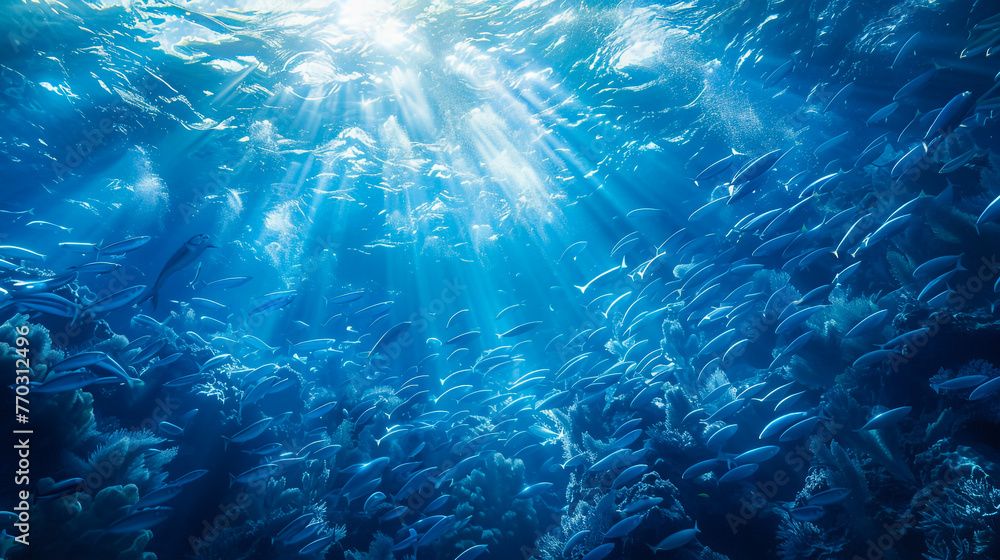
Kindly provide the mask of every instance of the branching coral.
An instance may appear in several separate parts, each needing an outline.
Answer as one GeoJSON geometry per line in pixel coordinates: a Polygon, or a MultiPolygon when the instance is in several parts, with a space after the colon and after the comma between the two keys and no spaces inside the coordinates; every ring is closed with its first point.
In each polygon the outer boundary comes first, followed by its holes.
{"type": "Polygon", "coordinates": [[[169,474],[163,468],[176,456],[177,448],[161,450],[156,447],[167,441],[146,430],[135,431],[121,429],[101,435],[98,442],[85,461],[75,457],[66,457],[68,472],[85,479],[92,492],[108,486],[132,484],[136,486],[142,495],[163,483],[169,474]]]}
{"type": "Polygon", "coordinates": [[[781,554],[781,558],[785,560],[805,560],[838,559],[843,557],[843,550],[847,543],[846,532],[842,529],[822,529],[815,524],[792,519],[786,512],[782,512],[782,520],[778,529],[777,536],[780,542],[778,547],[781,554]]]}
{"type": "Polygon", "coordinates": [[[558,530],[548,532],[537,539],[535,543],[535,555],[542,560],[559,560],[563,558],[579,558],[582,552],[588,551],[601,543],[602,532],[610,526],[610,512],[601,510],[591,503],[582,500],[573,504],[569,514],[563,516],[558,530]],[[585,530],[590,531],[580,543],[568,552],[568,556],[563,556],[563,551],[568,540],[574,535],[585,530]]]}
{"type": "Polygon", "coordinates": [[[345,557],[349,560],[393,560],[393,555],[392,548],[394,544],[393,538],[381,532],[376,532],[373,539],[369,545],[367,553],[365,553],[355,550],[345,552],[345,557]]]}
{"type": "Polygon", "coordinates": [[[992,560],[1000,555],[1000,489],[993,485],[983,471],[976,470],[949,484],[947,480],[941,489],[928,498],[924,506],[919,509],[920,519],[918,527],[924,534],[929,553],[925,554],[925,558],[965,558],[971,560],[992,560]]]}

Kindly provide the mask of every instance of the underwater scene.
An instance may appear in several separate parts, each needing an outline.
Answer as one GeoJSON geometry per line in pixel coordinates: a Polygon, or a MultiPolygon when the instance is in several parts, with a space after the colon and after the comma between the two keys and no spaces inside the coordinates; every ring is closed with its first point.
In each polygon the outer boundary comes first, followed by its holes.
{"type": "Polygon", "coordinates": [[[0,360],[4,446],[0,463],[0,558],[11,560],[533,560],[695,559],[1000,560],[1000,3],[984,0],[617,0],[2,0],[0,9],[0,360]]]}

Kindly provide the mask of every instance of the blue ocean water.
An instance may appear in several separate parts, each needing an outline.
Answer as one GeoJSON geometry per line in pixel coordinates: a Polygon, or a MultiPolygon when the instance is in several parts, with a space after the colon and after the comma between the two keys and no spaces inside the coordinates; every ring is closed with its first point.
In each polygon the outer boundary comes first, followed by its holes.
{"type": "Polygon", "coordinates": [[[5,402],[0,557],[12,559],[569,559],[1000,559],[997,427],[1000,422],[1000,258],[1000,184],[996,112],[1000,106],[1000,6],[983,0],[690,2],[149,0],[7,1],[0,8],[0,348],[5,402]]]}

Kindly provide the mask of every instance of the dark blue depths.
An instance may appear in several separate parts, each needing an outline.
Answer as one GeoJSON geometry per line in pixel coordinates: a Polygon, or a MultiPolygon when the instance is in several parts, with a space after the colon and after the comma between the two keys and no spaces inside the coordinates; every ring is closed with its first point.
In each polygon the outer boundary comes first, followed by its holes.
{"type": "Polygon", "coordinates": [[[1000,415],[1000,327],[995,319],[1000,283],[1000,158],[995,111],[1000,110],[1000,12],[983,1],[649,3],[231,2],[190,2],[5,3],[0,50],[2,190],[0,205],[0,353],[7,401],[1,556],[13,559],[472,558],[989,559],[1000,557],[997,432],[1000,415]]]}

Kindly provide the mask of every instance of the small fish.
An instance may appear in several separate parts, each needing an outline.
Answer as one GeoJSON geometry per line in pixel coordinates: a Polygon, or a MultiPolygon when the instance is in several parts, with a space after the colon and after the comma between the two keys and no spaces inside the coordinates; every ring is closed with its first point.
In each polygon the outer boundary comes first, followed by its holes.
{"type": "Polygon", "coordinates": [[[71,270],[75,270],[82,273],[105,274],[117,271],[121,268],[121,264],[106,262],[92,262],[81,265],[70,267],[71,270]]]}
{"type": "Polygon", "coordinates": [[[353,312],[353,317],[363,317],[380,315],[386,313],[394,303],[394,301],[384,301],[363,308],[353,312]]]}
{"type": "Polygon", "coordinates": [[[206,378],[205,374],[201,373],[195,373],[176,378],[164,383],[164,387],[176,388],[189,386],[199,382],[206,378]]]}
{"type": "Polygon", "coordinates": [[[823,506],[835,504],[840,502],[847,498],[850,494],[852,490],[845,488],[833,488],[815,494],[805,500],[808,506],[823,506]]]}
{"type": "Polygon", "coordinates": [[[744,185],[759,177],[772,168],[787,152],[784,152],[780,149],[775,149],[753,160],[738,171],[733,177],[729,183],[734,187],[744,185]]]}
{"type": "Polygon", "coordinates": [[[265,417],[242,429],[230,437],[222,436],[228,446],[229,442],[241,443],[245,443],[263,434],[270,426],[273,420],[271,417],[265,417]]]}
{"type": "Polygon", "coordinates": [[[641,478],[648,468],[648,466],[644,464],[638,464],[630,467],[621,472],[615,479],[612,484],[611,488],[616,490],[641,478]]]}
{"type": "Polygon", "coordinates": [[[479,338],[481,335],[481,331],[470,331],[455,336],[443,343],[446,345],[452,345],[465,346],[469,343],[479,338]]]}
{"type": "Polygon", "coordinates": [[[49,394],[75,390],[84,388],[100,381],[99,375],[86,370],[77,370],[54,376],[49,376],[43,383],[35,382],[30,382],[29,386],[32,392],[38,393],[49,394]]]}
{"type": "Polygon", "coordinates": [[[103,313],[140,303],[142,297],[146,290],[146,285],[138,285],[118,291],[84,306],[84,311],[90,313],[103,313]]]}
{"type": "Polygon", "coordinates": [[[271,539],[276,542],[287,542],[289,538],[297,534],[308,526],[314,517],[314,514],[308,513],[309,514],[304,514],[294,519],[287,524],[271,539]]]}
{"type": "Polygon", "coordinates": [[[322,551],[329,545],[333,543],[338,536],[336,531],[331,531],[330,533],[302,547],[298,552],[299,555],[306,556],[318,553],[322,551]]]}
{"type": "Polygon", "coordinates": [[[179,477],[170,484],[174,486],[181,486],[192,482],[200,478],[209,472],[208,470],[198,469],[187,473],[179,477]]]}
{"type": "Polygon", "coordinates": [[[625,537],[637,528],[642,522],[645,517],[641,514],[636,514],[625,518],[614,525],[604,534],[604,539],[609,539],[625,537]]]}
{"type": "Polygon", "coordinates": [[[546,482],[542,482],[527,486],[514,496],[515,499],[528,499],[539,496],[549,490],[553,485],[553,483],[546,482]]]}
{"type": "Polygon", "coordinates": [[[615,545],[614,543],[607,543],[596,547],[584,555],[580,560],[602,560],[608,556],[614,549],[615,545]]]}
{"type": "Polygon", "coordinates": [[[686,469],[682,475],[682,479],[697,478],[713,470],[721,460],[715,458],[711,458],[697,463],[686,469]]]}
{"type": "Polygon", "coordinates": [[[50,222],[37,220],[26,223],[24,226],[42,231],[53,232],[71,233],[73,228],[63,226],[50,222]]]}
{"type": "Polygon", "coordinates": [[[164,485],[143,495],[136,503],[132,505],[132,510],[137,510],[160,505],[172,499],[177,496],[182,492],[183,488],[179,486],[169,485],[164,485]]]}
{"type": "Polygon", "coordinates": [[[753,463],[743,464],[728,471],[719,478],[719,483],[735,482],[747,478],[755,473],[759,468],[759,464],[753,463]]]}
{"type": "Polygon", "coordinates": [[[780,452],[781,448],[778,446],[771,445],[756,448],[745,452],[733,458],[733,462],[739,465],[754,463],[760,463],[768,460],[774,457],[780,452]]]}
{"type": "Polygon", "coordinates": [[[939,113],[923,138],[924,141],[928,141],[939,133],[950,131],[957,127],[965,117],[974,102],[971,92],[967,91],[955,96],[945,105],[939,113]]]}
{"type": "Polygon", "coordinates": [[[827,140],[818,146],[814,151],[814,155],[819,155],[840,146],[845,141],[846,141],[851,131],[846,131],[827,140]]]}
{"type": "Polygon", "coordinates": [[[674,533],[666,537],[655,546],[650,547],[654,553],[664,550],[672,550],[683,546],[695,538],[696,534],[700,532],[699,528],[696,521],[693,529],[685,529],[674,533]]]}
{"type": "Polygon", "coordinates": [[[822,112],[825,113],[832,107],[835,102],[841,99],[846,97],[846,96],[852,88],[854,82],[849,82],[840,89],[829,101],[824,108],[822,112]]]}
{"type": "Polygon", "coordinates": [[[97,351],[89,351],[73,355],[49,367],[49,373],[56,373],[83,368],[97,363],[109,357],[105,352],[97,351]]]}
{"type": "Polygon", "coordinates": [[[140,236],[109,244],[98,248],[98,252],[108,255],[121,255],[139,248],[143,246],[151,240],[151,236],[140,236]]]}
{"type": "Polygon", "coordinates": [[[768,89],[776,85],[791,73],[794,67],[794,60],[788,60],[768,75],[763,84],[763,89],[768,89]]]}
{"type": "MultiPolygon", "coordinates": [[[[74,494],[85,491],[86,487],[84,479],[78,478],[70,478],[53,483],[45,488],[40,482],[36,497],[40,499],[52,499],[74,494]]],[[[17,514],[13,517],[17,520],[17,514]]]]}
{"type": "Polygon", "coordinates": [[[287,305],[296,297],[297,293],[295,290],[285,291],[273,292],[256,299],[254,307],[248,312],[248,316],[252,316],[280,309],[287,305]]]}
{"type": "Polygon", "coordinates": [[[775,334],[782,334],[792,330],[802,324],[818,311],[820,311],[826,307],[825,305],[817,305],[797,311],[782,321],[775,330],[775,334]]]}
{"type": "Polygon", "coordinates": [[[868,334],[874,331],[880,327],[890,312],[886,309],[875,312],[865,318],[843,335],[842,339],[848,339],[868,334]]]}
{"type": "Polygon", "coordinates": [[[178,437],[182,436],[184,432],[183,428],[180,427],[172,423],[165,421],[163,421],[158,424],[158,429],[164,434],[171,437],[178,437]]]}
{"type": "Polygon", "coordinates": [[[407,332],[412,324],[411,322],[404,322],[396,325],[387,330],[379,339],[368,355],[369,360],[377,351],[382,350],[402,336],[407,332]]]}
{"type": "Polygon", "coordinates": [[[0,246],[0,255],[6,256],[10,258],[28,261],[44,261],[46,256],[27,249],[15,246],[8,246],[0,246]]]}
{"type": "Polygon", "coordinates": [[[206,288],[231,289],[242,285],[252,280],[252,276],[239,276],[237,277],[233,277],[225,278],[209,282],[203,282],[203,286],[206,288]]]}
{"type": "Polygon", "coordinates": [[[1000,388],[1000,377],[996,377],[978,386],[969,396],[969,400],[979,400],[987,397],[997,392],[1000,388]]]}
{"type": "Polygon", "coordinates": [[[894,101],[884,107],[880,108],[876,112],[872,114],[866,122],[866,125],[869,126],[873,123],[887,120],[900,106],[899,102],[894,101]]]}
{"type": "Polygon", "coordinates": [[[852,366],[853,368],[857,369],[873,365],[883,361],[893,355],[899,353],[894,349],[878,349],[865,354],[856,359],[852,366]]]}
{"type": "Polygon", "coordinates": [[[912,406],[904,406],[878,414],[866,423],[859,431],[863,431],[880,429],[896,423],[900,421],[908,415],[912,411],[912,406]]]}
{"type": "Polygon", "coordinates": [[[196,297],[191,297],[189,303],[194,307],[200,309],[203,311],[226,311],[227,306],[209,299],[196,297]]]}
{"type": "Polygon", "coordinates": [[[914,95],[931,79],[936,72],[936,69],[931,69],[921,74],[900,88],[893,96],[893,101],[897,101],[904,98],[914,95]]]}
{"type": "Polygon", "coordinates": [[[737,154],[736,150],[732,150],[732,153],[713,163],[700,172],[693,180],[697,183],[698,181],[710,179],[720,174],[731,167],[737,154]]]}
{"type": "Polygon", "coordinates": [[[576,257],[585,250],[588,244],[586,241],[580,241],[572,244],[565,249],[559,258],[557,262],[562,263],[567,262],[567,260],[576,260],[576,257]]]}
{"type": "Polygon", "coordinates": [[[104,529],[106,532],[115,534],[118,533],[127,533],[140,531],[144,531],[166,520],[172,513],[174,509],[164,506],[151,508],[143,509],[130,513],[114,522],[104,529]]]}
{"type": "MultiPolygon", "coordinates": [[[[215,248],[209,242],[209,236],[200,234],[192,237],[168,259],[162,268],[154,284],[148,291],[141,300],[135,303],[141,303],[148,299],[152,301],[153,308],[157,308],[159,291],[169,277],[193,262],[208,248],[215,248]]],[[[101,252],[107,253],[109,248],[121,244],[130,243],[123,252],[132,250],[148,242],[148,236],[144,241],[138,242],[139,238],[124,241],[101,249],[101,252]],[[133,247],[137,242],[138,246],[133,247]]]]}
{"type": "Polygon", "coordinates": [[[479,544],[471,547],[465,550],[456,557],[455,560],[473,560],[478,557],[483,553],[487,551],[487,545],[483,544],[479,544]]]}
{"type": "Polygon", "coordinates": [[[273,347],[266,344],[262,340],[255,336],[251,335],[243,335],[240,340],[261,351],[270,352],[276,351],[278,348],[277,346],[273,347]]]}
{"type": "Polygon", "coordinates": [[[220,354],[215,356],[214,356],[205,362],[200,368],[199,373],[210,371],[233,359],[233,356],[229,354],[220,354]]]}
{"type": "Polygon", "coordinates": [[[906,41],[900,49],[893,62],[889,67],[890,69],[894,69],[901,61],[911,54],[915,52],[915,48],[921,37],[921,32],[917,31],[906,41]]]}
{"type": "Polygon", "coordinates": [[[20,281],[15,281],[10,287],[10,291],[18,293],[28,293],[49,292],[54,291],[77,280],[78,272],[71,272],[42,280],[20,281]]]}
{"type": "Polygon", "coordinates": [[[534,329],[542,324],[542,321],[532,321],[517,326],[505,332],[498,335],[498,337],[503,338],[518,336],[526,333],[534,329]]]}
{"type": "Polygon", "coordinates": [[[813,433],[816,427],[822,419],[818,414],[797,422],[782,432],[779,438],[779,442],[785,443],[797,440],[808,436],[813,433]]]}
{"type": "Polygon", "coordinates": [[[167,343],[166,339],[160,339],[142,349],[131,359],[130,363],[135,364],[144,362],[155,356],[167,343]]]}
{"type": "Polygon", "coordinates": [[[779,417],[768,423],[760,434],[759,439],[764,439],[785,431],[787,428],[809,416],[809,412],[792,412],[779,417]]]}
{"type": "Polygon", "coordinates": [[[976,222],[975,227],[978,234],[979,232],[979,227],[984,223],[995,221],[1000,215],[1000,195],[987,205],[987,206],[980,215],[976,222]]]}
{"type": "Polygon", "coordinates": [[[349,303],[361,299],[365,294],[365,290],[359,290],[345,293],[326,299],[326,304],[335,304],[337,305],[349,303]]]}
{"type": "Polygon", "coordinates": [[[582,286],[573,286],[580,290],[581,294],[586,294],[587,290],[594,286],[602,285],[605,284],[611,280],[617,272],[624,270],[625,266],[624,259],[622,265],[610,269],[601,273],[586,284],[582,286]]]}
{"type": "Polygon", "coordinates": [[[319,418],[333,410],[338,405],[337,401],[331,401],[320,405],[307,412],[302,415],[303,419],[314,419],[319,418]]]}
{"type": "Polygon", "coordinates": [[[789,511],[789,515],[794,519],[801,521],[812,522],[821,519],[825,514],[825,510],[823,507],[816,505],[808,505],[792,509],[789,511]]]}

